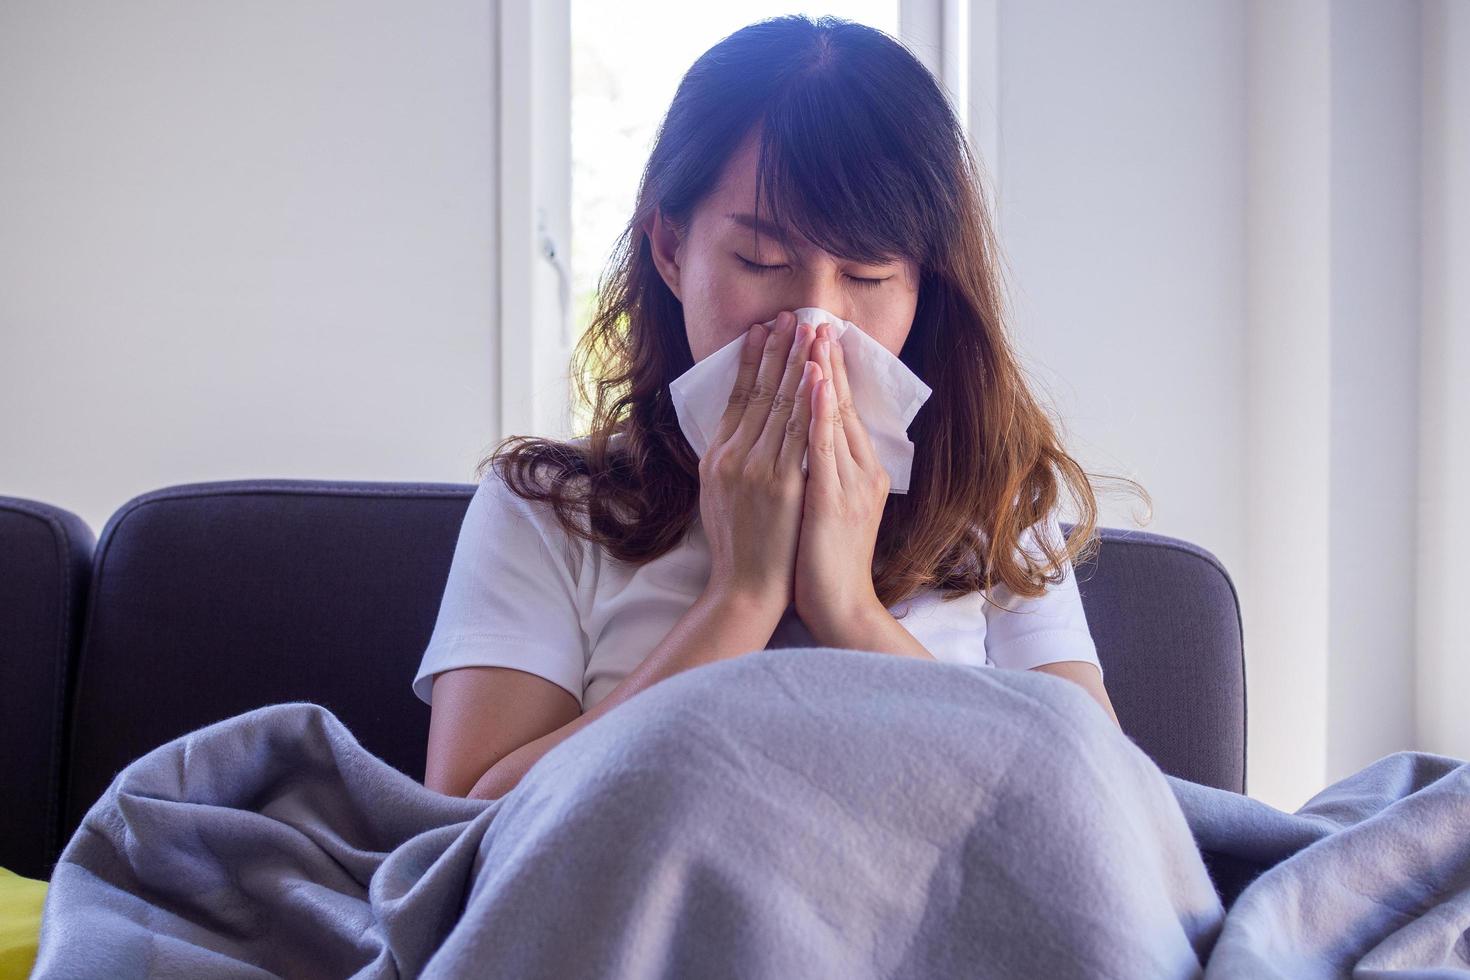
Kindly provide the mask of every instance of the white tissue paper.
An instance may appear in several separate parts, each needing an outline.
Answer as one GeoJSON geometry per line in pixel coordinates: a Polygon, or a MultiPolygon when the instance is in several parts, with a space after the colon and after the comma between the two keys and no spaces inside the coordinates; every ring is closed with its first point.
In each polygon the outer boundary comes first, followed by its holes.
{"type": "MultiPolygon", "coordinates": [[[[907,493],[915,448],[905,431],[933,391],[896,356],[850,321],[843,320],[820,308],[809,307],[796,310],[796,323],[831,324],[834,341],[841,345],[854,405],[890,481],[890,493],[907,493]]],[[[701,460],[717,430],[738,374],[741,350],[748,337],[744,332],[728,344],[701,360],[669,384],[682,432],[701,460]]],[[[807,472],[807,454],[803,454],[802,471],[807,472]]],[[[774,326],[774,319],[764,325],[774,326]]]]}

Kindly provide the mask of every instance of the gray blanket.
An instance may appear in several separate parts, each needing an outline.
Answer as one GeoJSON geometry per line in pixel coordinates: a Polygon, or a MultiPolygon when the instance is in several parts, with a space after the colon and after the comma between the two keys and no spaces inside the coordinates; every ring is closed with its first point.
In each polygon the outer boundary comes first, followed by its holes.
{"type": "Polygon", "coordinates": [[[273,704],[200,729],[153,750],[121,771],[64,849],[47,893],[34,977],[925,977],[1443,977],[1470,974],[1470,764],[1426,753],[1398,752],[1329,787],[1295,813],[1164,775],[1076,684],[1040,673],[965,666],[821,647],[764,651],[690,670],[648,689],[553,749],[503,800],[467,800],[434,793],[364,749],[332,713],[310,702],[273,704]]]}

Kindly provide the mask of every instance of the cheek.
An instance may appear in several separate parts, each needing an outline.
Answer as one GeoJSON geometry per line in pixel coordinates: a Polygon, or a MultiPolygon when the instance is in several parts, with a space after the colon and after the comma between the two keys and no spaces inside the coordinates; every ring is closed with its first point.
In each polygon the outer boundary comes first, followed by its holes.
{"type": "Polygon", "coordinates": [[[745,334],[752,324],[770,319],[780,311],[772,309],[769,291],[761,288],[755,277],[742,275],[737,271],[719,267],[713,263],[699,263],[686,270],[683,310],[692,353],[696,361],[720,349],[745,334]]]}
{"type": "Polygon", "coordinates": [[[861,320],[854,320],[875,340],[896,357],[900,352],[912,328],[915,305],[899,300],[896,310],[887,304],[880,310],[875,309],[871,329],[861,320]]]}
{"type": "Polygon", "coordinates": [[[915,289],[897,290],[886,309],[885,316],[885,330],[880,340],[891,353],[898,357],[912,330],[918,301],[918,294],[915,289]]]}

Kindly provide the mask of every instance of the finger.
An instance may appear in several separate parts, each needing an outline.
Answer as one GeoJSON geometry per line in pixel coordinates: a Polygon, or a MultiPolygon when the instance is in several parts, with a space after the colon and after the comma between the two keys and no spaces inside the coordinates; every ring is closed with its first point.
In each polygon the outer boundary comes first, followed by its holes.
{"type": "Polygon", "coordinates": [[[738,425],[729,442],[738,448],[742,456],[748,456],[750,450],[763,431],[787,364],[787,358],[795,332],[795,318],[791,317],[789,322],[783,322],[786,318],[784,312],[775,329],[766,338],[756,376],[744,398],[745,405],[738,425]]]}
{"type": "Polygon", "coordinates": [[[815,362],[808,359],[802,363],[802,372],[797,389],[796,400],[790,420],[785,429],[785,435],[776,466],[777,472],[794,471],[799,472],[804,456],[807,452],[810,428],[813,415],[813,390],[822,379],[820,366],[815,362]]]}
{"type": "Polygon", "coordinates": [[[837,394],[841,391],[834,366],[835,356],[834,352],[840,345],[830,338],[830,334],[817,344],[818,360],[823,369],[824,377],[831,382],[833,407],[833,436],[834,462],[842,486],[856,485],[862,468],[852,455],[847,430],[849,424],[860,425],[853,413],[850,418],[837,394]]]}
{"type": "Polygon", "coordinates": [[[797,391],[804,373],[811,346],[815,339],[815,330],[808,324],[798,324],[795,336],[787,356],[785,372],[781,379],[781,383],[762,432],[752,449],[752,455],[759,454],[768,459],[772,470],[778,467],[787,431],[797,400],[797,391]]]}
{"type": "Polygon", "coordinates": [[[829,376],[833,379],[839,408],[842,413],[842,417],[847,446],[853,459],[865,470],[872,470],[879,465],[876,450],[856,408],[845,366],[845,350],[835,337],[829,341],[829,352],[831,367],[829,376]]]}
{"type": "Polygon", "coordinates": [[[762,324],[754,324],[747,331],[746,342],[742,350],[736,379],[725,409],[716,428],[716,433],[711,442],[712,446],[725,442],[736,428],[744,412],[751,388],[760,364],[768,331],[762,324]]]}
{"type": "Polygon", "coordinates": [[[840,494],[842,486],[836,462],[835,431],[837,424],[837,411],[830,378],[815,386],[815,401],[809,439],[810,444],[808,456],[808,486],[819,494],[835,496],[840,494]]]}

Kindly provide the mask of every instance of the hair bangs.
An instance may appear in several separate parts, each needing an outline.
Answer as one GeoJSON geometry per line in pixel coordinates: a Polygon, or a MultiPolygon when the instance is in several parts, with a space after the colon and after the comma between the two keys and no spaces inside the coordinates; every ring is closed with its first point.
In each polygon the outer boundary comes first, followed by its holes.
{"type": "Polygon", "coordinates": [[[776,109],[761,122],[756,181],[756,216],[772,225],[773,235],[787,253],[800,251],[792,232],[839,259],[876,265],[909,258],[922,268],[930,265],[932,243],[918,232],[932,221],[916,203],[927,197],[907,170],[874,150],[878,143],[859,128],[838,122],[844,114],[835,108],[797,113],[776,109]]]}

